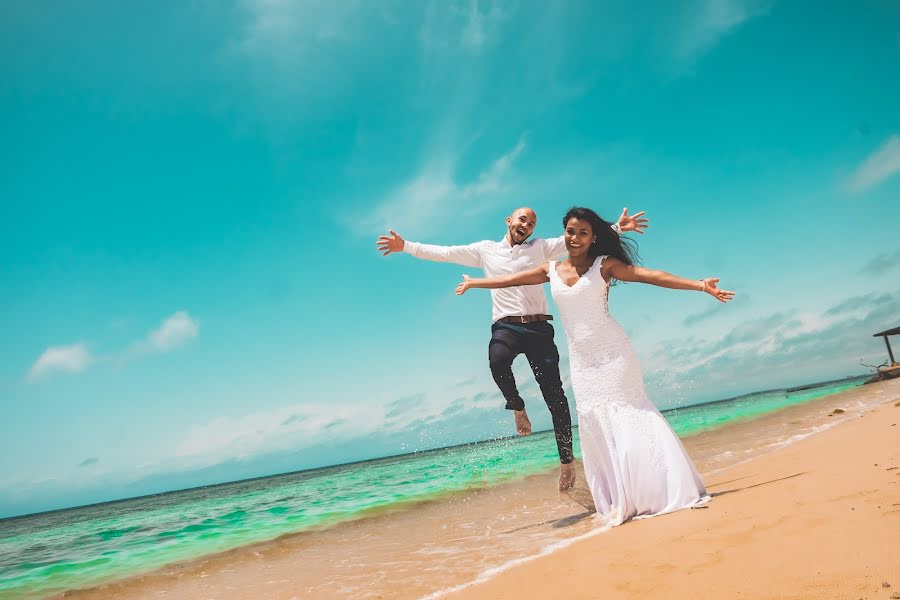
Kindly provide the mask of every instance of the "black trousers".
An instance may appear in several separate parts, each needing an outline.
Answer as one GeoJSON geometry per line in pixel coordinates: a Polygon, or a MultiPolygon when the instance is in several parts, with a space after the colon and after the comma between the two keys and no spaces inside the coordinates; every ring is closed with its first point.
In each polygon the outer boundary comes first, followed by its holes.
{"type": "Polygon", "coordinates": [[[560,460],[565,464],[573,461],[571,416],[568,403],[563,390],[559,370],[559,354],[553,339],[555,330],[547,321],[522,324],[498,323],[492,324],[492,336],[489,346],[489,359],[492,375],[506,401],[506,410],[524,410],[525,404],[517,389],[511,366],[516,356],[524,353],[531,367],[546,403],[551,413],[560,460]]]}

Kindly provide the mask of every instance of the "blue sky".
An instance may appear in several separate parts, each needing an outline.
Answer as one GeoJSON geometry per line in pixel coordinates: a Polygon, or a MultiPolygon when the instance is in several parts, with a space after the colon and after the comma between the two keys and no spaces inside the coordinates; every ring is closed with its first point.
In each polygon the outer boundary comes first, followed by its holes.
{"type": "MultiPolygon", "coordinates": [[[[717,306],[707,297],[630,285],[615,288],[611,307],[639,349],[651,395],[661,408],[860,372],[859,362],[880,363],[886,353],[871,333],[900,324],[900,10],[895,3],[713,1],[636,5],[624,2],[246,2],[5,2],[0,5],[0,332],[0,516],[279,472],[511,433],[511,422],[487,369],[489,294],[453,295],[462,268],[376,254],[373,239],[388,226],[414,241],[454,243],[501,238],[507,213],[525,203],[538,212],[537,235],[557,236],[565,209],[582,203],[613,219],[623,207],[647,211],[653,227],[639,239],[644,264],[692,277],[717,276],[740,296],[731,306],[717,306]]],[[[524,364],[516,365],[536,427],[549,427],[548,415],[524,364]]]]}

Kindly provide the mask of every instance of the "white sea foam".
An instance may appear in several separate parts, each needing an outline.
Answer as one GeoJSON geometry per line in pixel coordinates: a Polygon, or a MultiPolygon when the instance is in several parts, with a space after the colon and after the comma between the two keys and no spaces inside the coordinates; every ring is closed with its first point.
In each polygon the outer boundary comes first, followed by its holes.
{"type": "Polygon", "coordinates": [[[512,568],[548,555],[581,541],[609,531],[613,526],[607,521],[598,528],[577,536],[547,545],[535,554],[510,560],[500,565],[489,568],[483,571],[474,579],[468,582],[433,592],[420,598],[423,600],[432,600],[485,582],[498,575],[512,568]]]}

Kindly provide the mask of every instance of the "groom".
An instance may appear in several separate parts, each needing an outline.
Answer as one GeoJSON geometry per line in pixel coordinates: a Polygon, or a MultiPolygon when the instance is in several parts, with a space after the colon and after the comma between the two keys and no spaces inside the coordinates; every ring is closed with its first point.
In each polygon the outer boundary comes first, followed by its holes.
{"type": "MultiPolygon", "coordinates": [[[[518,393],[512,370],[513,359],[520,354],[525,353],[551,414],[561,464],[559,491],[566,491],[574,485],[575,473],[573,462],[571,417],[559,374],[559,354],[553,340],[554,331],[549,322],[552,318],[548,313],[545,293],[541,284],[491,290],[493,309],[492,335],[489,346],[489,362],[492,375],[506,402],[506,409],[514,410],[516,430],[521,435],[530,435],[531,427],[522,397],[518,393]]],[[[552,239],[529,239],[538,219],[532,209],[523,206],[506,218],[507,231],[502,241],[483,241],[461,246],[437,246],[406,241],[393,231],[378,238],[377,246],[384,256],[398,252],[405,252],[418,258],[482,268],[488,277],[523,271],[534,268],[565,253],[565,242],[562,236],[552,239]]],[[[635,231],[641,234],[647,226],[647,219],[641,219],[643,212],[628,216],[626,208],[613,228],[616,232],[635,231]]]]}

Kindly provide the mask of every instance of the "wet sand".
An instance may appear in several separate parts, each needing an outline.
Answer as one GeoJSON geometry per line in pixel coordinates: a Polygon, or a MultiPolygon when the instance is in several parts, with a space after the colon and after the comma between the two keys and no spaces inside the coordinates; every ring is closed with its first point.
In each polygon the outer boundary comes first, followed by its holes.
{"type": "Polygon", "coordinates": [[[552,473],[399,509],[321,531],[301,533],[180,564],[91,589],[60,594],[65,598],[417,598],[458,589],[448,597],[475,598],[623,598],[661,594],[676,598],[887,598],[900,588],[900,471],[900,408],[900,380],[862,387],[684,439],[714,498],[708,507],[630,523],[598,535],[587,491],[581,483],[573,494],[559,496],[552,473]],[[548,555],[513,566],[516,562],[566,544],[548,555]],[[880,588],[885,580],[895,587],[880,588]]]}

